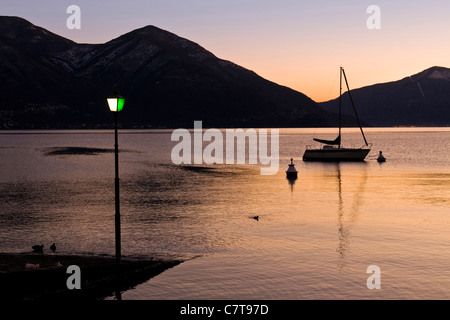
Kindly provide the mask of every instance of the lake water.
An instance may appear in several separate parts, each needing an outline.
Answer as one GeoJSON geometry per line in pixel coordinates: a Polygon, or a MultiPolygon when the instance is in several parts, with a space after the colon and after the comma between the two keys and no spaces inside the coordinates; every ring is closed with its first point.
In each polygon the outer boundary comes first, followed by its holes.
{"type": "MultiPolygon", "coordinates": [[[[365,163],[311,163],[301,161],[301,156],[314,137],[335,138],[336,129],[280,129],[280,169],[277,175],[261,175],[258,165],[212,165],[190,166],[173,165],[170,154],[173,147],[170,130],[121,130],[119,135],[122,227],[122,252],[124,256],[187,259],[183,263],[122,294],[123,299],[450,299],[450,128],[372,128],[364,130],[367,138],[374,146],[365,163]],[[366,272],[370,265],[379,266],[381,273],[381,289],[368,290],[366,283],[370,274],[366,272]],[[291,183],[284,174],[291,156],[299,172],[298,179],[291,183]],[[374,160],[381,149],[387,160],[384,164],[374,160]]],[[[32,245],[57,243],[58,253],[114,255],[114,154],[110,152],[95,154],[63,154],[59,148],[82,147],[113,149],[114,137],[111,130],[97,131],[0,131],[0,252],[29,252],[32,245]]],[[[344,129],[343,142],[360,146],[363,142],[357,129],[344,129]]]]}

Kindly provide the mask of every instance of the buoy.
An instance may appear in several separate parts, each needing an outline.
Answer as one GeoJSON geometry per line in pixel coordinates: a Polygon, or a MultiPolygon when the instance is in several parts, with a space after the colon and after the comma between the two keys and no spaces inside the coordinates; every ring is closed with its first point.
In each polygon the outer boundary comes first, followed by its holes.
{"type": "Polygon", "coordinates": [[[287,171],[286,172],[286,176],[289,178],[297,178],[298,172],[296,169],[294,164],[293,163],[293,158],[290,158],[291,162],[287,171]]]}
{"type": "Polygon", "coordinates": [[[386,158],[382,155],[382,151],[379,151],[379,155],[377,159],[378,162],[385,162],[386,160],[386,158]]]}

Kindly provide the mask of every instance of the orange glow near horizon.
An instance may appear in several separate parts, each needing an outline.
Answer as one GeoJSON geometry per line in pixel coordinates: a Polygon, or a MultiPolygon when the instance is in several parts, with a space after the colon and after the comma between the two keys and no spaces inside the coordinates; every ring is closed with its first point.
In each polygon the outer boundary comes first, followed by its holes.
{"type": "MultiPolygon", "coordinates": [[[[283,46],[266,48],[260,46],[256,43],[243,46],[231,46],[225,47],[219,44],[212,43],[209,47],[217,47],[216,51],[212,50],[219,57],[233,62],[255,72],[266,79],[301,92],[317,102],[322,102],[337,98],[339,94],[339,67],[343,66],[347,73],[350,89],[355,89],[380,83],[397,81],[435,66],[450,67],[450,45],[441,41],[436,41],[437,34],[423,42],[423,46],[417,46],[406,41],[402,44],[397,42],[397,37],[393,36],[374,35],[363,29],[367,36],[373,36],[374,40],[369,37],[365,45],[352,44],[348,49],[335,43],[330,46],[336,46],[335,50],[330,49],[327,44],[316,41],[308,42],[310,49],[304,50],[301,45],[287,44],[283,46]]],[[[381,34],[384,30],[376,31],[381,34]]],[[[343,92],[347,91],[343,87],[343,92]]]]}

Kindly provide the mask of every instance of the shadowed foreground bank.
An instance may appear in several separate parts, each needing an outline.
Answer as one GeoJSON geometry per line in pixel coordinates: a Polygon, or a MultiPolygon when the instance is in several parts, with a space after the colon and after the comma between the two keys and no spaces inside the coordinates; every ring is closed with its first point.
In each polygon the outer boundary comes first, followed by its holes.
{"type": "Polygon", "coordinates": [[[92,256],[83,256],[32,254],[8,254],[0,253],[0,281],[2,289],[0,299],[16,299],[25,300],[78,298],[83,299],[101,299],[131,288],[183,262],[178,260],[172,261],[160,261],[156,260],[123,258],[120,265],[116,265],[114,257],[92,256]],[[68,290],[66,283],[72,273],[67,273],[67,268],[71,265],[77,265],[81,272],[81,289],[68,290]],[[38,269],[33,269],[38,264],[38,269]]]}

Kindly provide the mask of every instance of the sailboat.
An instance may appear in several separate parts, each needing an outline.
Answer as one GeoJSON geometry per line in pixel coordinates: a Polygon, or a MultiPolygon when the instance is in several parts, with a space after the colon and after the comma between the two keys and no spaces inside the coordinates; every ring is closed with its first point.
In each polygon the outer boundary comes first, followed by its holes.
{"type": "Polygon", "coordinates": [[[304,161],[363,161],[371,150],[365,136],[352,98],[346,75],[344,69],[340,66],[340,85],[339,108],[339,133],[337,138],[333,140],[328,140],[313,138],[316,142],[322,143],[322,147],[315,149],[307,147],[304,153],[303,158],[304,161]],[[345,81],[356,118],[362,134],[366,146],[359,148],[342,147],[341,143],[341,131],[342,125],[341,121],[342,115],[342,80],[344,77],[345,81]]]}

